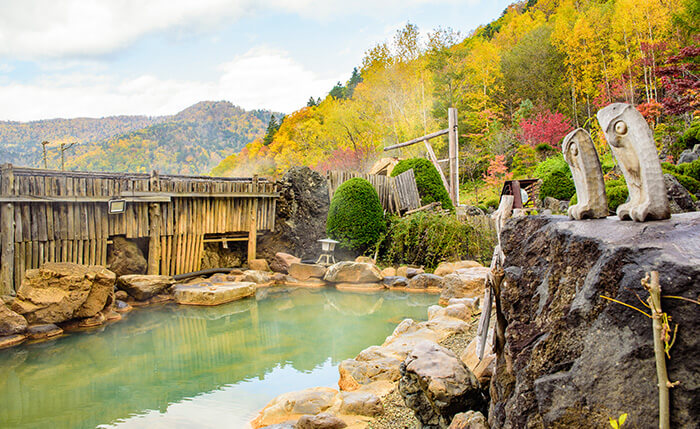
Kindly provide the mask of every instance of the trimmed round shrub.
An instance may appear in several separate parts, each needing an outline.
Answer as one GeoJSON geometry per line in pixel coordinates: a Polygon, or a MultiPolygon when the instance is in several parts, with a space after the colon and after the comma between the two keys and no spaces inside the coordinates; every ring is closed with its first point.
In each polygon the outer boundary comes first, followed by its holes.
{"type": "Polygon", "coordinates": [[[394,177],[408,170],[413,169],[417,187],[421,200],[422,205],[426,205],[435,202],[440,202],[443,209],[454,210],[451,200],[447,191],[444,186],[437,170],[429,160],[422,158],[411,158],[413,159],[403,160],[396,165],[392,171],[391,176],[394,177]]]}
{"type": "Polygon", "coordinates": [[[340,185],[334,194],[331,201],[326,224],[326,230],[329,237],[339,241],[343,246],[361,252],[376,244],[381,236],[387,230],[382,207],[377,193],[373,186],[367,180],[360,178],[353,178],[340,185]]]}
{"type": "Polygon", "coordinates": [[[554,170],[543,178],[539,196],[543,200],[547,197],[551,197],[560,200],[570,200],[575,193],[575,186],[573,180],[564,172],[560,170],[554,170]]]}

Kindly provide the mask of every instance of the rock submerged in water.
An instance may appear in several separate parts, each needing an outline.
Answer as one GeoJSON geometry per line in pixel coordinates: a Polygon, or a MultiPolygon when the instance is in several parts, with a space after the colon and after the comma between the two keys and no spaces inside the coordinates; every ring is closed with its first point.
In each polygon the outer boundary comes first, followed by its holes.
{"type": "Polygon", "coordinates": [[[207,286],[203,286],[180,284],[173,286],[173,297],[178,304],[189,305],[201,305],[206,306],[219,305],[255,295],[256,288],[254,283],[250,282],[239,282],[235,283],[207,286]]]}
{"type": "MultiPolygon", "coordinates": [[[[509,220],[501,236],[505,256],[505,277],[501,287],[500,305],[506,325],[504,354],[498,356],[492,383],[489,423],[493,427],[608,427],[608,417],[629,413],[628,424],[645,428],[658,427],[657,386],[651,322],[638,312],[602,298],[601,294],[640,307],[636,295],[648,297],[640,282],[647,271],[658,270],[663,294],[696,299],[700,285],[700,213],[683,213],[666,220],[642,223],[623,222],[614,218],[580,221],[571,221],[563,217],[530,216],[509,220]],[[512,362],[511,371],[505,362],[512,362]]],[[[670,390],[671,428],[696,428],[700,417],[697,357],[700,349],[699,310],[697,305],[674,299],[663,299],[662,307],[680,327],[667,364],[670,380],[681,380],[681,385],[670,390]]]]}
{"type": "Polygon", "coordinates": [[[86,266],[69,263],[47,263],[38,269],[27,270],[16,297],[11,306],[12,310],[24,316],[27,321],[31,324],[57,323],[76,318],[85,318],[94,316],[104,308],[112,294],[116,278],[114,273],[101,266],[86,266]]]}

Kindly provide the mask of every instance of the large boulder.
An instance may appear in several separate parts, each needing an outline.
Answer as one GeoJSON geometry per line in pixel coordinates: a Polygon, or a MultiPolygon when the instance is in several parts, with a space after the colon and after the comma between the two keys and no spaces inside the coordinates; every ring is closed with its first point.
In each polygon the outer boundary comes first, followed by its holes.
{"type": "Polygon", "coordinates": [[[490,429],[486,419],[482,413],[478,411],[469,411],[455,415],[448,429],[490,429]]]}
{"type": "Polygon", "coordinates": [[[410,278],[407,287],[411,289],[441,289],[444,285],[442,277],[433,274],[423,273],[410,278]]]}
{"type": "Polygon", "coordinates": [[[676,178],[670,174],[666,173],[664,176],[664,181],[672,213],[676,214],[679,213],[692,211],[696,211],[696,206],[688,190],[680,184],[676,178]]]}
{"type": "Polygon", "coordinates": [[[70,263],[47,263],[38,269],[27,270],[16,297],[11,306],[12,310],[24,316],[30,324],[60,323],[75,318],[86,318],[94,316],[110,303],[116,278],[114,273],[101,266],[87,266],[70,263]]]}
{"type": "Polygon", "coordinates": [[[147,269],[147,261],[142,252],[136,244],[120,236],[116,236],[113,240],[111,251],[108,256],[107,263],[107,268],[118,276],[133,274],[145,274],[147,269]]]}
{"type": "Polygon", "coordinates": [[[692,150],[687,149],[682,152],[678,160],[678,164],[689,163],[694,161],[700,158],[700,144],[695,144],[692,150]]]}
{"type": "Polygon", "coordinates": [[[28,324],[25,318],[10,309],[0,300],[0,336],[5,336],[23,333],[27,328],[28,324]]]}
{"type": "Polygon", "coordinates": [[[320,244],[316,241],[326,237],[326,220],[330,203],[328,183],[325,177],[307,167],[291,167],[276,184],[279,195],[276,205],[276,215],[274,232],[268,233],[259,239],[259,255],[267,259],[272,260],[277,252],[284,252],[299,256],[303,259],[316,259],[320,252],[320,244]]]}
{"type": "Polygon", "coordinates": [[[126,292],[137,300],[144,301],[154,296],[162,293],[171,286],[174,282],[172,278],[168,276],[154,275],[125,275],[117,278],[117,288],[126,292]]]}
{"type": "Polygon", "coordinates": [[[408,407],[412,409],[424,428],[446,428],[451,422],[455,414],[463,411],[484,409],[486,402],[478,382],[474,376],[459,358],[451,351],[433,342],[425,341],[418,344],[402,364],[400,368],[401,376],[398,387],[400,393],[408,407]]]}
{"type": "MultiPolygon", "coordinates": [[[[497,356],[494,375],[491,381],[491,403],[488,415],[490,427],[608,427],[608,417],[629,414],[628,424],[634,427],[658,427],[657,382],[651,321],[639,312],[603,298],[603,295],[641,308],[637,295],[645,300],[648,295],[640,283],[647,271],[659,271],[663,294],[696,299],[700,288],[700,212],[674,215],[668,220],[641,223],[620,221],[616,218],[576,221],[563,217],[528,216],[509,220],[501,235],[505,260],[505,276],[498,299],[505,343],[497,356]]],[[[682,382],[670,391],[671,428],[695,428],[700,420],[700,379],[697,366],[700,343],[699,306],[677,299],[662,299],[662,308],[678,326],[677,338],[667,361],[669,380],[682,382]]]]}
{"type": "Polygon", "coordinates": [[[444,286],[441,292],[439,303],[446,306],[450,299],[457,298],[474,298],[483,294],[486,278],[490,270],[488,267],[473,267],[475,268],[457,269],[455,273],[444,276],[444,286]]]}
{"type": "Polygon", "coordinates": [[[292,263],[289,267],[289,274],[296,279],[301,280],[306,280],[310,278],[323,278],[326,272],[326,268],[322,265],[316,264],[296,263],[292,263]]]}
{"type": "Polygon", "coordinates": [[[478,267],[483,267],[480,263],[470,260],[464,260],[466,261],[446,262],[441,262],[435,270],[434,273],[435,275],[444,276],[454,273],[457,269],[466,269],[478,267]]]}
{"type": "Polygon", "coordinates": [[[173,287],[173,296],[177,304],[209,306],[218,305],[234,301],[255,295],[256,285],[251,282],[232,283],[206,286],[183,284],[178,284],[173,287]]]}
{"type": "Polygon", "coordinates": [[[282,252],[276,252],[274,259],[270,264],[270,269],[275,272],[287,274],[289,269],[290,265],[294,263],[301,263],[301,259],[295,256],[288,253],[282,252]]]}
{"type": "Polygon", "coordinates": [[[328,268],[323,280],[334,283],[373,283],[380,282],[383,278],[378,268],[373,264],[348,261],[345,261],[334,264],[328,268]]]}
{"type": "Polygon", "coordinates": [[[329,413],[321,413],[314,415],[305,415],[299,418],[295,426],[295,429],[341,429],[347,427],[347,424],[341,419],[329,413]]]}

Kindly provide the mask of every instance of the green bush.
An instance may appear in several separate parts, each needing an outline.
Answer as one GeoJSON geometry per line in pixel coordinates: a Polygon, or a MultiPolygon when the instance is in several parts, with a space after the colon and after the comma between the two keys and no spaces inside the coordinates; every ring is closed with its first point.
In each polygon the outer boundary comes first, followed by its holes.
{"type": "Polygon", "coordinates": [[[601,168],[604,174],[606,174],[612,170],[615,166],[615,162],[611,152],[609,152],[599,157],[601,165],[601,168]]]}
{"type": "Polygon", "coordinates": [[[546,197],[552,197],[559,200],[569,200],[575,193],[575,186],[573,180],[564,172],[560,170],[554,170],[547,175],[542,179],[542,183],[539,196],[543,201],[546,197]]]}
{"type": "Polygon", "coordinates": [[[571,177],[571,173],[569,167],[564,158],[561,154],[556,155],[558,156],[551,157],[539,163],[535,169],[534,174],[533,174],[536,178],[543,179],[548,175],[554,171],[559,171],[564,172],[567,176],[571,177]]]}
{"type": "Polygon", "coordinates": [[[665,174],[666,172],[671,173],[676,173],[679,171],[678,170],[677,166],[671,163],[667,162],[662,162],[661,165],[662,170],[665,174]]]}
{"type": "MultiPolygon", "coordinates": [[[[625,203],[628,197],[628,190],[624,179],[618,179],[616,180],[611,180],[605,183],[605,187],[609,211],[614,213],[619,205],[625,203]]],[[[570,202],[569,206],[577,205],[577,195],[574,194],[570,202]]]]}
{"type": "Polygon", "coordinates": [[[406,264],[423,265],[429,268],[435,267],[442,261],[465,259],[472,259],[488,262],[492,254],[495,241],[495,231],[492,230],[488,221],[480,222],[473,220],[466,222],[459,221],[455,215],[445,215],[427,212],[420,212],[401,218],[396,217],[392,219],[387,238],[387,246],[383,258],[385,262],[393,264],[406,264]]]}
{"type": "Polygon", "coordinates": [[[361,252],[375,245],[386,230],[386,225],[381,204],[377,193],[373,186],[366,180],[361,178],[353,178],[340,185],[335,192],[331,201],[327,219],[326,228],[328,236],[339,241],[345,247],[361,252]]]}
{"type": "Polygon", "coordinates": [[[677,170],[682,174],[690,177],[696,180],[700,180],[700,159],[688,163],[684,163],[676,166],[677,170]]]}
{"type": "Polygon", "coordinates": [[[673,175],[683,187],[687,189],[691,194],[696,194],[694,193],[700,192],[700,182],[692,177],[686,175],[675,173],[668,173],[673,175]]]}
{"type": "Polygon", "coordinates": [[[700,122],[693,122],[689,128],[685,131],[679,139],[679,142],[683,145],[688,149],[692,149],[695,144],[700,144],[700,122]]]}
{"type": "Polygon", "coordinates": [[[420,158],[412,158],[414,159],[403,160],[398,163],[392,171],[391,176],[394,177],[408,170],[413,169],[417,187],[421,200],[422,205],[426,205],[435,202],[441,202],[442,208],[454,211],[454,209],[448,193],[444,186],[437,170],[428,159],[420,158]]]}

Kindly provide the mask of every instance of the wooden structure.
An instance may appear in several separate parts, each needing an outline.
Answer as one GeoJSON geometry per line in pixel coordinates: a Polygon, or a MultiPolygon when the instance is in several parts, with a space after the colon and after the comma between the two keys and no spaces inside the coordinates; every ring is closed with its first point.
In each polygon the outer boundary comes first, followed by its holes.
{"type": "Polygon", "coordinates": [[[508,195],[513,196],[513,201],[512,208],[521,209],[523,208],[534,207],[534,200],[539,193],[539,179],[522,179],[520,180],[511,180],[505,181],[502,189],[501,196],[508,195]],[[525,191],[525,195],[527,195],[527,201],[523,203],[522,192],[520,191],[525,191]]]}
{"type": "Polygon", "coordinates": [[[257,232],[274,229],[277,192],[274,184],[257,178],[219,178],[199,176],[160,176],[156,173],[148,174],[68,172],[13,167],[7,163],[1,168],[0,193],[0,294],[13,294],[18,287],[25,271],[48,261],[105,265],[107,261],[107,245],[114,236],[123,236],[128,239],[146,239],[148,243],[148,274],[174,275],[199,270],[205,242],[248,241],[248,259],[255,258],[257,232]],[[108,214],[108,202],[117,199],[127,202],[124,213],[108,214]]]}
{"type": "Polygon", "coordinates": [[[422,142],[425,144],[428,156],[440,175],[442,181],[449,194],[453,204],[455,207],[459,205],[459,161],[458,156],[459,152],[458,139],[458,131],[457,110],[454,108],[448,108],[448,128],[422,136],[418,138],[384,148],[384,151],[392,150],[422,142]],[[438,160],[432,147],[428,140],[448,134],[448,159],[438,160]],[[440,164],[442,162],[448,162],[448,176],[446,177],[440,164]]]}
{"type": "Polygon", "coordinates": [[[334,193],[341,184],[350,179],[356,177],[360,177],[365,179],[370,182],[378,193],[381,204],[385,211],[399,214],[399,213],[420,207],[420,199],[412,169],[393,177],[385,176],[386,175],[365,174],[347,171],[329,171],[327,174],[329,193],[329,198],[332,198],[334,193]]]}

